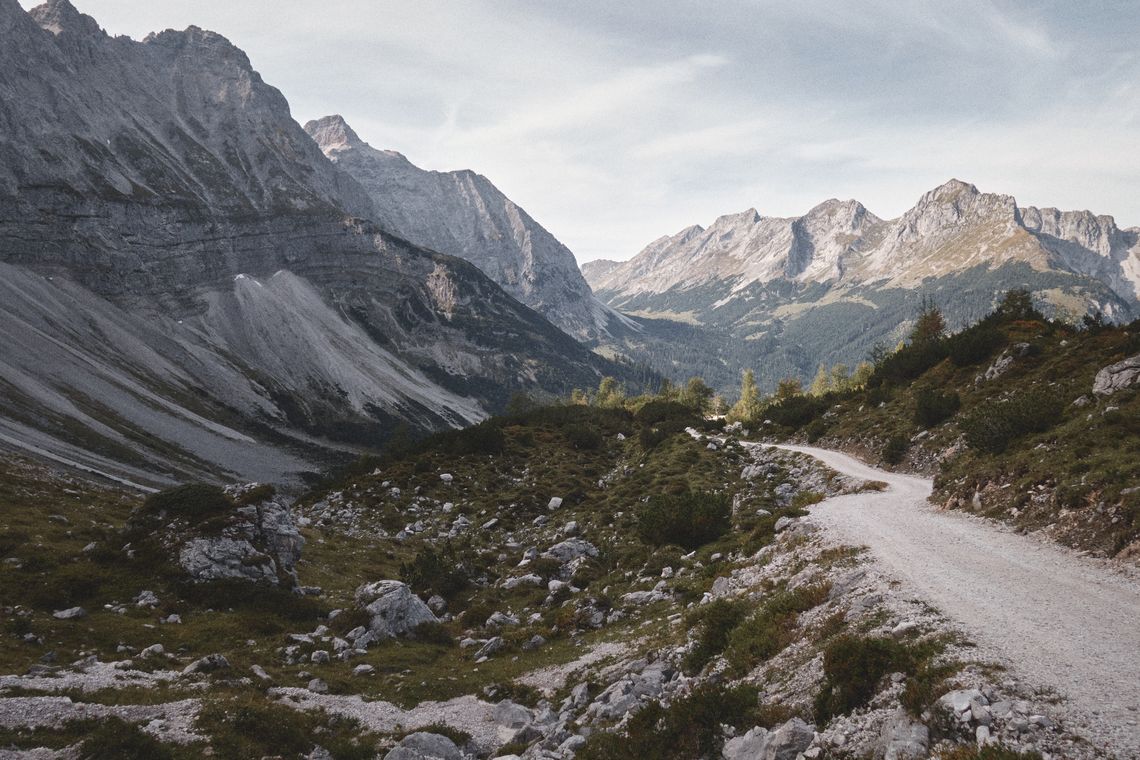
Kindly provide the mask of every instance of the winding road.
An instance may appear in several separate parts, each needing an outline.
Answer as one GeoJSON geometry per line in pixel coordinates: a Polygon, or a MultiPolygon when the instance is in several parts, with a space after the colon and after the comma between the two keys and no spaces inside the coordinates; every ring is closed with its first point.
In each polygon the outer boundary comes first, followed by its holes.
{"type": "Polygon", "coordinates": [[[889,573],[959,624],[982,649],[1030,683],[1051,688],[1066,699],[1079,733],[1123,758],[1140,758],[1140,585],[1120,573],[1033,538],[1004,530],[988,521],[955,512],[938,511],[926,501],[932,490],[931,480],[875,469],[844,453],[810,447],[777,446],[812,456],[842,474],[888,483],[888,490],[833,497],[811,508],[811,519],[843,543],[865,546],[889,573]]]}

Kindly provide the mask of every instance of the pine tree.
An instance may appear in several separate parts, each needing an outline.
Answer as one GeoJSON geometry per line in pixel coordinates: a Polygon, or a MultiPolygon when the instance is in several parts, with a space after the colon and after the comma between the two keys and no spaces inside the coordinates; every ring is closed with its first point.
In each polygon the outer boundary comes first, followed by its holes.
{"type": "Polygon", "coordinates": [[[601,381],[595,399],[595,404],[600,407],[607,408],[615,408],[622,405],[625,399],[624,391],[616,379],[607,375],[601,381]]]}

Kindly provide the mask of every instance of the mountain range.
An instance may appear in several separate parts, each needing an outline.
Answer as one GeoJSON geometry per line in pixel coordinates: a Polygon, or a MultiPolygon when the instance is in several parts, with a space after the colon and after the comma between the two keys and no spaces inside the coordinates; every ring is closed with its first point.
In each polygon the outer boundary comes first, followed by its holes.
{"type": "Polygon", "coordinates": [[[0,442],[144,484],[199,477],[287,480],[361,444],[377,444],[402,425],[421,430],[472,423],[505,404],[512,391],[554,395],[597,383],[603,375],[625,376],[626,368],[603,359],[507,293],[470,262],[418,246],[376,221],[384,218],[366,188],[334,164],[293,118],[283,95],[261,79],[245,54],[221,36],[195,27],[152,34],[142,41],[110,36],[65,0],[52,0],[27,13],[13,0],[0,0],[0,257],[0,442]]]}
{"type": "MultiPolygon", "coordinates": [[[[1140,228],[1120,229],[1111,217],[1049,208],[1020,207],[1012,196],[980,192],[973,184],[952,180],[924,194],[912,208],[895,220],[882,220],[856,201],[826,200],[799,218],[762,217],[755,209],[720,217],[707,228],[695,225],[654,241],[626,262],[594,261],[582,266],[588,283],[609,306],[637,316],[681,320],[708,332],[730,361],[705,360],[723,387],[733,383],[740,366],[754,366],[768,385],[786,375],[809,377],[819,363],[854,363],[864,358],[876,341],[896,342],[905,332],[920,296],[931,295],[955,325],[985,315],[1006,288],[1029,287],[1045,310],[1080,315],[1093,310],[1122,321],[1136,316],[1140,297],[1140,228]]],[[[646,350],[632,341],[628,352],[635,355],[646,350]]]]}

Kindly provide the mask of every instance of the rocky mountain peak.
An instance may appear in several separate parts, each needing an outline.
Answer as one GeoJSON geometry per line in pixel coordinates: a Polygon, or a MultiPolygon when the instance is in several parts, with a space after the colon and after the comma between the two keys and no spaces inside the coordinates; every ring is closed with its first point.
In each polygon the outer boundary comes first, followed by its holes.
{"type": "Polygon", "coordinates": [[[100,36],[105,34],[95,19],[78,11],[69,0],[48,0],[47,2],[30,10],[29,14],[40,27],[56,35],[67,34],[78,36],[100,36]]]}
{"type": "Polygon", "coordinates": [[[709,229],[733,229],[746,228],[754,225],[760,221],[761,217],[756,208],[749,208],[747,210],[733,214],[722,215],[716,219],[709,229]]]}
{"type": "Polygon", "coordinates": [[[340,114],[333,114],[309,121],[304,126],[305,131],[314,139],[326,155],[335,150],[345,150],[366,145],[340,114]]]}

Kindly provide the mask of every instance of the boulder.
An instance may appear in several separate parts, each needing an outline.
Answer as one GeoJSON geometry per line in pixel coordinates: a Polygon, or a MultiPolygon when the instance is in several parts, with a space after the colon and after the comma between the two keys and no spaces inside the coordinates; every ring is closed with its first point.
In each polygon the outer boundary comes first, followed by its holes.
{"type": "Polygon", "coordinates": [[[799,718],[793,718],[770,733],[765,743],[764,754],[760,756],[763,760],[793,760],[810,746],[815,736],[814,726],[807,724],[799,718]]]}
{"type": "Polygon", "coordinates": [[[578,558],[596,558],[599,553],[597,548],[592,544],[580,538],[571,538],[552,546],[543,553],[542,557],[557,559],[561,564],[566,564],[578,558]]]}
{"type": "Polygon", "coordinates": [[[77,606],[53,612],[53,617],[62,620],[75,620],[85,617],[87,614],[86,610],[82,607],[77,606]]]}
{"type": "Polygon", "coordinates": [[[496,723],[504,727],[516,729],[521,728],[532,722],[533,716],[531,710],[510,700],[503,700],[494,706],[492,716],[496,723]]]}
{"type": "Polygon", "coordinates": [[[448,738],[439,734],[424,732],[416,732],[405,737],[391,750],[384,756],[384,760],[463,760],[463,755],[459,748],[448,738]]]}
{"type": "Polygon", "coordinates": [[[925,725],[912,719],[903,708],[899,708],[894,715],[885,722],[880,738],[875,750],[875,758],[883,760],[919,760],[927,756],[929,744],[929,730],[925,725]]]}
{"type": "Polygon", "coordinates": [[[722,757],[726,760],[753,760],[761,757],[769,732],[764,727],[755,727],[744,734],[725,741],[722,751],[722,757]]]}
{"type": "Polygon", "coordinates": [[[183,676],[199,673],[209,673],[229,669],[231,665],[224,656],[218,653],[214,653],[203,657],[191,663],[183,669],[182,674],[183,676]]]}
{"type": "Polygon", "coordinates": [[[427,605],[404,583],[394,580],[381,580],[360,586],[355,593],[356,602],[370,617],[368,632],[356,640],[357,646],[365,645],[371,641],[406,636],[425,623],[439,623],[438,619],[427,605]],[[371,639],[362,644],[365,638],[371,639]]]}
{"type": "MultiPolygon", "coordinates": [[[[178,561],[184,571],[196,582],[223,580],[241,580],[276,586],[283,578],[296,585],[295,565],[299,561],[304,541],[289,507],[270,496],[234,509],[232,521],[223,528],[220,535],[180,535],[163,542],[178,545],[178,561]]],[[[226,494],[237,502],[252,498],[261,485],[253,483],[226,488],[226,494]]]]}
{"type": "Polygon", "coordinates": [[[1140,354],[1100,369],[1094,379],[1092,391],[1095,395],[1106,396],[1140,383],[1140,354]]]}

